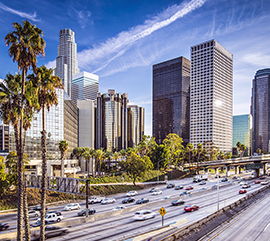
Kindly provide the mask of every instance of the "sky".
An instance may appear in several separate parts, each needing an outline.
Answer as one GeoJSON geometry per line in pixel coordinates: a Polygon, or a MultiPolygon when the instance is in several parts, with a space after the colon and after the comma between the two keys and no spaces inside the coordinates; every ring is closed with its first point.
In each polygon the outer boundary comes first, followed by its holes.
{"type": "Polygon", "coordinates": [[[233,111],[234,115],[249,114],[250,110],[252,80],[257,70],[270,67],[270,0],[147,0],[79,0],[75,1],[35,0],[0,0],[0,49],[0,79],[5,78],[6,74],[17,72],[17,66],[8,55],[8,48],[5,44],[4,39],[7,34],[13,30],[12,22],[21,22],[27,19],[43,31],[46,44],[45,57],[38,59],[38,66],[45,64],[47,67],[54,68],[57,55],[57,47],[59,43],[59,30],[70,27],[75,33],[75,39],[77,46],[79,67],[81,71],[85,71],[99,75],[99,91],[106,94],[109,89],[113,89],[118,93],[127,93],[130,104],[138,105],[145,108],[145,134],[152,135],[152,66],[157,63],[181,56],[190,59],[190,46],[214,39],[233,54],[234,64],[233,76],[234,80],[234,96],[233,111]]]}

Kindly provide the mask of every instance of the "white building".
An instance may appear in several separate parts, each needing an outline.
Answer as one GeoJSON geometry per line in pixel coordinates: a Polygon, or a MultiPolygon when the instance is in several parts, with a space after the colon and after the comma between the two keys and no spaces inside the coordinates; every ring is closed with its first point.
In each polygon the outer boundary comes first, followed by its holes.
{"type": "Polygon", "coordinates": [[[72,99],[76,104],[78,100],[96,100],[98,91],[99,91],[99,76],[94,74],[83,71],[74,75],[73,74],[72,83],[72,99]]]}
{"type": "Polygon", "coordinates": [[[228,152],[232,152],[232,131],[233,109],[233,55],[216,41],[215,40],[211,40],[191,47],[191,81],[190,104],[190,142],[196,147],[198,143],[204,144],[206,142],[211,142],[222,151],[228,152]]]}
{"type": "Polygon", "coordinates": [[[75,74],[80,72],[79,67],[78,69],[77,52],[77,45],[75,42],[75,33],[70,29],[64,29],[59,31],[59,38],[58,55],[56,59],[56,67],[55,74],[61,78],[63,82],[64,88],[67,94],[71,97],[72,97],[72,76],[75,74]]]}

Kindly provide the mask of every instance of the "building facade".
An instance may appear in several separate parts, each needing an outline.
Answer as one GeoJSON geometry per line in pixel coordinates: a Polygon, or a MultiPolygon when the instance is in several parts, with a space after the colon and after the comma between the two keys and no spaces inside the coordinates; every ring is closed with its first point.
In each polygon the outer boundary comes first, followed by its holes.
{"type": "Polygon", "coordinates": [[[97,97],[97,94],[99,90],[99,76],[94,74],[83,71],[74,75],[73,74],[72,83],[72,99],[76,104],[78,100],[91,100],[95,101],[97,97]]]}
{"type": "Polygon", "coordinates": [[[9,125],[1,124],[0,125],[0,152],[2,156],[2,153],[7,153],[8,155],[9,149],[9,125]]]}
{"type": "Polygon", "coordinates": [[[251,105],[251,112],[253,123],[253,152],[257,152],[256,151],[259,147],[261,150],[269,152],[270,150],[270,90],[269,92],[270,84],[270,68],[265,68],[267,69],[262,69],[257,71],[253,80],[252,94],[251,105]]]}
{"type": "Polygon", "coordinates": [[[252,121],[250,113],[245,115],[241,115],[233,116],[233,144],[232,142],[233,148],[233,153],[234,155],[238,154],[237,151],[237,147],[236,145],[239,141],[242,145],[243,143],[246,147],[246,149],[244,155],[246,156],[250,156],[252,152],[251,148],[252,142],[252,121]]]}
{"type": "Polygon", "coordinates": [[[128,108],[128,147],[132,147],[137,146],[142,139],[144,134],[144,108],[140,107],[136,105],[129,105],[128,108]]]}
{"type": "Polygon", "coordinates": [[[183,138],[184,145],[189,142],[190,108],[190,61],[184,57],[180,57],[153,65],[153,131],[152,129],[153,136],[158,144],[161,144],[168,134],[174,133],[183,138]]]}
{"type": "Polygon", "coordinates": [[[62,80],[63,85],[66,92],[71,98],[72,96],[72,76],[80,72],[78,67],[77,54],[77,45],[75,42],[75,33],[70,29],[63,29],[59,31],[59,44],[57,52],[58,52],[56,60],[56,64],[55,75],[59,76],[62,80]]]}
{"type": "Polygon", "coordinates": [[[127,94],[125,92],[122,96],[120,93],[116,93],[115,90],[108,90],[108,93],[104,94],[98,93],[97,97],[96,120],[96,149],[104,148],[105,150],[118,151],[122,149],[127,149],[127,105],[129,101],[127,98],[127,94]]]}
{"type": "Polygon", "coordinates": [[[216,41],[215,40],[211,40],[191,47],[191,58],[190,107],[190,142],[196,147],[198,143],[212,143],[222,151],[227,152],[232,152],[232,130],[233,108],[233,55],[216,41]]]}

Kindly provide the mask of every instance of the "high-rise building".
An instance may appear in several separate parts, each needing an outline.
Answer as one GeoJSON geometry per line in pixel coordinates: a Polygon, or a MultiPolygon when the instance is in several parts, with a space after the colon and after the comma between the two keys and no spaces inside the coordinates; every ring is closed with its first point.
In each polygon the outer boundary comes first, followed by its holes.
{"type": "Polygon", "coordinates": [[[183,57],[177,58],[153,65],[153,136],[158,144],[161,144],[168,134],[174,133],[183,139],[184,144],[188,144],[189,140],[190,109],[190,61],[183,57]]]}
{"type": "Polygon", "coordinates": [[[219,147],[221,151],[228,152],[232,152],[232,133],[233,99],[233,55],[215,40],[211,40],[206,42],[192,46],[191,49],[191,62],[190,105],[190,142],[196,147],[198,143],[202,144],[207,143],[219,147]]]}
{"type": "Polygon", "coordinates": [[[97,98],[96,121],[96,149],[103,148],[106,150],[117,151],[128,148],[127,147],[127,105],[129,101],[127,98],[127,94],[125,93],[122,95],[110,89],[107,94],[98,93],[97,98]]]}
{"type": "Polygon", "coordinates": [[[7,152],[8,154],[9,150],[9,125],[7,125],[0,123],[0,151],[1,153],[3,152],[7,152]]]}
{"type": "Polygon", "coordinates": [[[74,75],[73,74],[72,83],[72,99],[76,104],[78,100],[91,100],[95,101],[97,97],[97,94],[99,90],[99,76],[94,74],[83,71],[74,75]]]}
{"type": "Polygon", "coordinates": [[[128,147],[132,147],[137,146],[142,139],[144,134],[144,108],[136,105],[128,105],[128,147]]]}
{"type": "Polygon", "coordinates": [[[59,31],[59,39],[58,54],[56,60],[56,66],[55,75],[59,76],[62,79],[65,91],[71,98],[72,96],[72,76],[80,72],[78,67],[77,54],[77,45],[75,42],[75,33],[70,29],[63,29],[59,31]]]}
{"type": "Polygon", "coordinates": [[[252,94],[251,105],[251,112],[253,124],[253,152],[257,152],[256,151],[259,147],[261,150],[269,152],[270,150],[270,90],[269,92],[270,84],[270,68],[265,68],[267,69],[262,69],[257,71],[253,80],[252,94]]]}
{"type": "Polygon", "coordinates": [[[233,148],[233,153],[234,155],[237,154],[237,147],[236,145],[239,141],[242,145],[243,143],[246,147],[246,149],[244,155],[251,155],[252,133],[252,126],[251,115],[249,114],[245,114],[247,115],[239,115],[233,116],[233,144],[232,142],[233,148]]]}

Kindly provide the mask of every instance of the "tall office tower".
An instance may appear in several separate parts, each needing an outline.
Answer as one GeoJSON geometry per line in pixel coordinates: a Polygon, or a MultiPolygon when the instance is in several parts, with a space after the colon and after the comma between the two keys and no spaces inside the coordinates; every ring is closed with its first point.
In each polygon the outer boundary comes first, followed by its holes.
{"type": "Polygon", "coordinates": [[[5,151],[8,155],[9,151],[9,125],[6,125],[2,123],[0,123],[0,153],[5,153],[5,151]]]}
{"type": "Polygon", "coordinates": [[[129,105],[128,108],[128,147],[132,147],[130,148],[137,146],[142,139],[144,134],[144,108],[136,105],[129,105]]]}
{"type": "Polygon", "coordinates": [[[99,93],[97,95],[96,123],[96,149],[103,148],[106,150],[117,151],[127,148],[127,105],[129,101],[127,98],[127,94],[125,93],[122,95],[114,90],[109,89],[107,94],[103,94],[99,93]]]}
{"type": "Polygon", "coordinates": [[[167,135],[171,133],[174,133],[183,138],[184,145],[189,142],[190,107],[190,61],[183,57],[179,57],[164,62],[153,65],[153,136],[158,144],[161,144],[167,135]]]}
{"type": "Polygon", "coordinates": [[[63,29],[59,31],[59,38],[58,55],[56,59],[56,67],[55,74],[61,78],[63,82],[64,88],[64,89],[69,96],[72,97],[72,76],[75,74],[79,73],[80,71],[78,67],[77,54],[77,45],[75,42],[75,34],[72,30],[68,29],[63,29]]]}
{"type": "Polygon", "coordinates": [[[237,155],[237,147],[236,145],[239,141],[242,145],[243,143],[246,147],[246,149],[244,155],[251,155],[252,133],[252,126],[251,115],[249,114],[245,114],[247,115],[239,115],[233,116],[233,144],[232,142],[233,148],[233,155],[237,155]]]}
{"type": "Polygon", "coordinates": [[[262,150],[269,152],[270,150],[270,90],[269,92],[270,84],[270,68],[265,68],[267,69],[262,69],[257,71],[253,80],[252,94],[251,105],[251,114],[253,118],[253,153],[259,148],[262,150]]]}
{"type": "Polygon", "coordinates": [[[91,73],[85,72],[84,71],[73,75],[72,82],[72,99],[76,104],[78,100],[91,100],[95,101],[96,100],[99,87],[99,76],[91,73]]]}
{"type": "Polygon", "coordinates": [[[191,47],[191,87],[190,100],[190,142],[196,147],[198,143],[209,146],[215,145],[215,146],[220,148],[221,151],[228,152],[232,152],[232,127],[233,105],[233,55],[216,41],[215,40],[211,40],[191,47]]]}

